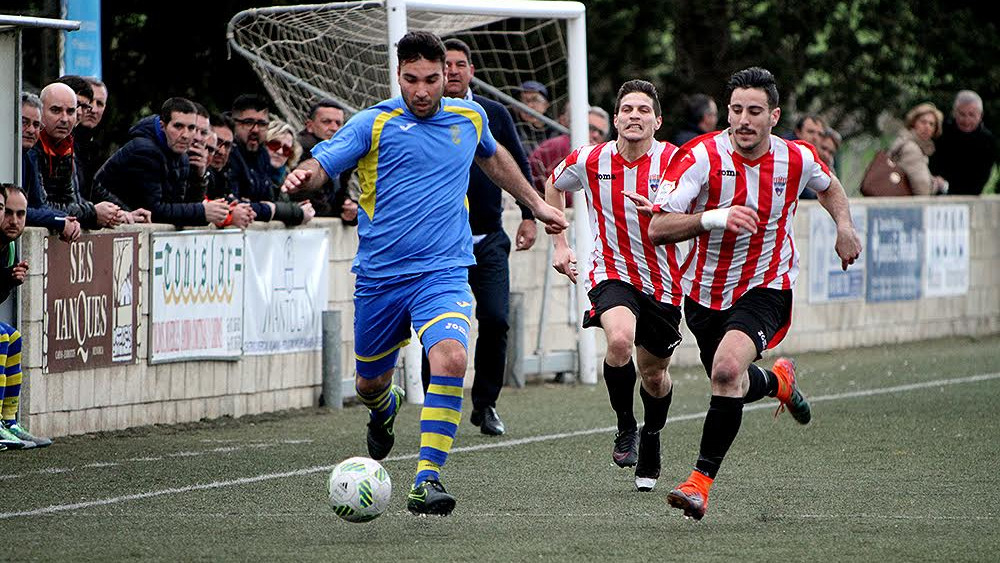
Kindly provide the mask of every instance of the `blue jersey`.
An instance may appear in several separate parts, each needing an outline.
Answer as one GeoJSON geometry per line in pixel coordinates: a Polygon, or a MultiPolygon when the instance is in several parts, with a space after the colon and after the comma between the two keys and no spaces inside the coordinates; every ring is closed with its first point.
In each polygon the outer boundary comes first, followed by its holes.
{"type": "Polygon", "coordinates": [[[485,111],[476,102],[442,97],[440,110],[430,117],[420,118],[411,113],[400,96],[382,102],[355,115],[331,139],[317,144],[311,153],[331,178],[357,164],[361,187],[358,228],[359,248],[351,270],[358,275],[378,278],[475,265],[466,195],[474,156],[490,157],[495,153],[497,144],[490,132],[485,111]]]}

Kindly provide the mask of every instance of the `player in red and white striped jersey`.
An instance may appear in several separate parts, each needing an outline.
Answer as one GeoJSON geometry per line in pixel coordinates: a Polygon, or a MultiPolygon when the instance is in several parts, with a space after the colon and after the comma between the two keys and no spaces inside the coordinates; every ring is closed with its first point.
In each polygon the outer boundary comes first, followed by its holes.
{"type": "MultiPolygon", "coordinates": [[[[678,268],[682,257],[675,245],[655,246],[647,234],[650,216],[639,214],[634,206],[626,202],[626,191],[653,198],[676,146],[652,139],[663,120],[655,86],[641,79],[623,83],[617,98],[614,123],[619,135],[617,141],[579,148],[555,168],[546,185],[546,201],[562,210],[566,191],[584,190],[594,238],[593,264],[587,282],[592,308],[585,315],[583,327],[600,326],[605,331],[608,343],[603,373],[618,421],[612,460],[621,467],[635,466],[636,487],[641,491],[653,490],[660,471],[660,431],[664,425],[672,394],[672,384],[667,370],[672,352],[681,339],[679,331],[681,294],[678,268]],[[636,368],[632,358],[634,343],[641,381],[640,394],[644,407],[644,424],[641,436],[632,410],[636,368]]],[[[576,282],[575,257],[563,233],[554,235],[554,268],[576,282]]]]}
{"type": "Polygon", "coordinates": [[[780,118],[777,88],[771,73],[756,66],[736,73],[729,80],[729,129],[704,135],[686,144],[672,160],[656,204],[647,209],[648,201],[636,200],[641,209],[653,212],[649,233],[654,242],[670,244],[693,238],[696,243],[682,268],[686,322],[697,339],[703,364],[712,381],[712,396],[704,427],[699,457],[689,479],[669,493],[668,502],[698,520],[705,514],[709,489],[740,427],[743,405],[768,395],[776,397],[798,423],[807,424],[812,416],[809,405],[796,386],[793,362],[780,357],[769,372],[752,363],[784,337],[791,320],[792,289],[798,272],[798,255],[790,232],[799,194],[807,187],[816,191],[820,203],[837,223],[836,250],[845,268],[859,256],[862,247],[850,218],[848,201],[841,185],[807,142],[788,142],[770,133],[780,118]]]}

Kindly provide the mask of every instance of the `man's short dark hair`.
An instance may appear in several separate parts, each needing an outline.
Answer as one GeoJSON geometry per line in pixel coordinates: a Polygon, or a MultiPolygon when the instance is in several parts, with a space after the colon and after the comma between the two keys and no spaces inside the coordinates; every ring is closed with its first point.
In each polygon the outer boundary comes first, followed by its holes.
{"type": "Polygon", "coordinates": [[[235,123],[232,118],[232,117],[227,114],[214,114],[210,116],[210,126],[215,127],[225,127],[235,132],[235,123]]]}
{"type": "Polygon", "coordinates": [[[711,97],[705,94],[697,93],[686,98],[685,109],[685,117],[688,122],[697,124],[702,120],[710,108],[713,101],[711,97]]]}
{"type": "Polygon", "coordinates": [[[794,129],[797,130],[802,130],[807,120],[810,120],[818,124],[823,124],[823,120],[815,114],[804,114],[797,120],[794,129]]]}
{"type": "Polygon", "coordinates": [[[727,99],[731,98],[732,92],[736,89],[760,89],[764,90],[767,96],[769,109],[775,109],[779,104],[779,96],[774,76],[767,70],[760,67],[751,67],[734,73],[727,84],[727,99]]]}
{"type": "Polygon", "coordinates": [[[413,31],[406,34],[400,39],[397,45],[397,58],[400,65],[422,59],[434,62],[439,62],[444,65],[446,58],[446,51],[444,45],[439,37],[431,32],[423,31],[413,31]]]}
{"type": "Polygon", "coordinates": [[[234,101],[231,108],[233,113],[247,111],[245,110],[264,111],[269,111],[270,107],[267,101],[261,96],[254,94],[240,94],[234,101]]]}
{"type": "Polygon", "coordinates": [[[107,89],[106,83],[95,77],[89,76],[83,78],[93,87],[99,87],[107,89]]]}
{"type": "Polygon", "coordinates": [[[94,96],[93,88],[89,82],[83,77],[75,75],[65,75],[54,81],[65,84],[71,88],[76,94],[92,100],[94,96]]]}
{"type": "Polygon", "coordinates": [[[324,108],[330,108],[337,109],[344,111],[343,106],[335,100],[328,98],[324,98],[314,103],[310,106],[307,119],[311,120],[315,118],[319,109],[324,108]]]}
{"type": "Polygon", "coordinates": [[[0,188],[2,188],[3,195],[5,200],[10,198],[8,197],[13,193],[19,193],[27,198],[27,196],[24,191],[22,187],[16,184],[10,183],[4,183],[0,184],[0,188]]]}
{"type": "Polygon", "coordinates": [[[443,42],[446,51],[461,51],[465,55],[467,62],[471,63],[471,50],[468,44],[461,40],[456,38],[449,38],[443,42]]]}
{"type": "Polygon", "coordinates": [[[628,94],[638,92],[645,94],[651,99],[654,111],[654,115],[658,117],[661,115],[661,106],[658,97],[657,91],[654,85],[647,81],[639,79],[633,79],[622,84],[618,92],[614,112],[616,115],[620,109],[622,99],[628,94]]]}
{"type": "Polygon", "coordinates": [[[160,118],[164,125],[171,122],[173,113],[189,114],[197,114],[196,105],[191,101],[182,97],[173,97],[166,100],[162,105],[160,111],[160,118]]]}
{"type": "Polygon", "coordinates": [[[201,104],[197,102],[192,102],[194,105],[196,110],[196,114],[201,117],[210,118],[210,114],[206,108],[201,104]]]}

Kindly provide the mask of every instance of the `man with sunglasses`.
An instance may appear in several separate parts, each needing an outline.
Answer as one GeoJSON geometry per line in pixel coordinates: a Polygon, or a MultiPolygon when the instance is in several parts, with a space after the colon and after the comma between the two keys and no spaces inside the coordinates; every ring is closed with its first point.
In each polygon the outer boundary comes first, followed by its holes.
{"type": "Polygon", "coordinates": [[[228,176],[229,189],[236,199],[248,201],[258,221],[278,220],[288,225],[297,225],[307,223],[316,214],[308,201],[297,203],[276,201],[275,187],[270,176],[270,159],[265,147],[267,128],[270,122],[269,105],[262,97],[251,94],[242,94],[234,100],[231,113],[234,124],[234,147],[230,154],[230,168],[228,176]]]}

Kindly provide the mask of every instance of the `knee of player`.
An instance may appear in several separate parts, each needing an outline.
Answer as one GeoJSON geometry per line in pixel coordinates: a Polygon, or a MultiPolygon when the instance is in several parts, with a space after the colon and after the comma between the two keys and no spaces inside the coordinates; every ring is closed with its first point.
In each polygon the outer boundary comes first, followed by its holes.
{"type": "Polygon", "coordinates": [[[625,331],[612,331],[606,333],[607,339],[607,353],[610,358],[614,358],[621,359],[631,357],[633,350],[633,342],[634,338],[632,333],[625,331]]]}
{"type": "Polygon", "coordinates": [[[717,356],[713,364],[711,378],[716,384],[729,385],[737,384],[745,372],[746,367],[742,365],[737,359],[723,356],[717,356]]]}
{"type": "Polygon", "coordinates": [[[454,346],[439,350],[435,350],[429,357],[433,374],[437,374],[453,376],[461,376],[465,374],[467,363],[467,355],[465,349],[460,346],[454,346]]]}
{"type": "Polygon", "coordinates": [[[668,389],[673,385],[667,368],[660,366],[641,366],[639,370],[642,378],[649,388],[664,388],[668,389]]]}

